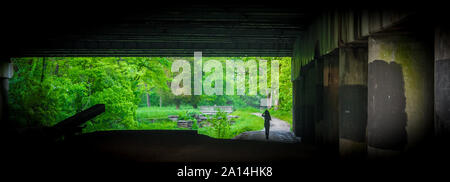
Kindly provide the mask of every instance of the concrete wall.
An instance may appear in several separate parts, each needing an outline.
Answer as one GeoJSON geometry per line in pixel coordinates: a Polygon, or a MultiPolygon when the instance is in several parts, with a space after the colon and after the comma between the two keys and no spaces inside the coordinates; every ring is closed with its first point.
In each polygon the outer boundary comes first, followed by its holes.
{"type": "Polygon", "coordinates": [[[328,148],[328,151],[337,152],[339,143],[339,107],[338,103],[339,97],[339,51],[337,50],[329,54],[321,57],[318,57],[313,61],[301,67],[301,74],[299,78],[293,81],[294,86],[293,100],[294,98],[293,115],[293,124],[294,132],[297,136],[301,137],[303,142],[312,143],[316,144],[319,146],[328,148]]]}
{"type": "Polygon", "coordinates": [[[293,90],[292,99],[292,109],[293,119],[292,126],[292,130],[296,136],[300,136],[301,130],[300,121],[301,117],[300,108],[300,98],[301,100],[300,89],[301,91],[300,84],[301,84],[299,80],[293,80],[292,83],[293,90]]]}
{"type": "Polygon", "coordinates": [[[367,148],[366,139],[367,115],[367,62],[368,56],[367,43],[365,44],[359,44],[351,46],[343,47],[339,49],[339,128],[339,152],[341,156],[356,158],[354,157],[365,158],[367,148]]]}
{"type": "Polygon", "coordinates": [[[311,64],[309,64],[302,68],[302,76],[301,76],[304,82],[304,106],[303,110],[304,122],[303,139],[301,140],[313,143],[315,142],[315,132],[316,114],[315,116],[317,103],[316,100],[316,90],[315,83],[317,78],[316,77],[316,68],[314,62],[311,62],[311,64]]]}
{"type": "Polygon", "coordinates": [[[298,105],[294,107],[294,112],[293,124],[294,132],[297,136],[301,137],[303,142],[311,143],[315,143],[315,125],[317,105],[316,96],[317,96],[316,89],[316,66],[314,62],[311,62],[311,64],[305,65],[302,69],[302,74],[298,79],[294,81],[294,105],[298,105]]]}
{"type": "Polygon", "coordinates": [[[369,157],[378,156],[394,155],[418,145],[429,137],[432,132],[433,126],[433,53],[432,37],[422,35],[433,35],[421,32],[421,34],[401,32],[370,36],[368,42],[368,118],[368,151],[369,157]]]}
{"type": "Polygon", "coordinates": [[[439,21],[407,12],[395,12],[371,10],[358,12],[330,11],[313,23],[308,29],[307,33],[300,37],[294,46],[292,73],[292,80],[302,77],[302,94],[293,97],[303,97],[302,108],[294,106],[295,110],[301,110],[303,127],[301,133],[307,133],[305,126],[306,120],[314,120],[315,144],[338,147],[341,156],[362,157],[381,157],[390,156],[414,149],[429,141],[435,135],[446,138],[450,136],[450,29],[445,20],[439,21]],[[311,107],[313,100],[322,104],[315,104],[314,117],[308,115],[312,110],[304,107],[311,107]],[[316,65],[312,74],[312,61],[316,65]]]}
{"type": "Polygon", "coordinates": [[[450,28],[447,26],[443,26],[441,25],[436,28],[435,33],[435,130],[437,136],[446,138],[450,137],[450,28]]]}
{"type": "Polygon", "coordinates": [[[373,8],[368,10],[361,10],[357,11],[351,10],[329,10],[324,12],[314,20],[311,25],[307,28],[306,32],[299,36],[294,44],[293,59],[292,68],[293,66],[292,80],[296,79],[300,74],[300,67],[307,64],[318,56],[322,56],[331,53],[332,51],[341,47],[345,44],[357,42],[364,40],[370,35],[379,32],[384,31],[394,26],[405,19],[414,12],[403,10],[399,10],[379,9],[373,8]],[[316,50],[318,50],[318,55],[316,50]]]}
{"type": "Polygon", "coordinates": [[[13,66],[9,58],[4,58],[9,60],[0,62],[0,118],[4,127],[8,128],[12,127],[12,124],[7,120],[9,120],[8,105],[8,97],[9,83],[9,79],[12,78],[13,74],[13,66]]]}
{"type": "Polygon", "coordinates": [[[327,136],[323,134],[327,131],[325,126],[323,110],[324,109],[323,96],[324,90],[323,81],[324,59],[325,58],[321,57],[316,59],[314,62],[316,66],[316,73],[315,77],[316,83],[315,87],[316,97],[316,103],[315,118],[316,116],[315,125],[315,142],[318,144],[323,145],[327,143],[327,136]]]}
{"type": "Polygon", "coordinates": [[[339,120],[339,108],[338,104],[339,94],[339,51],[333,51],[332,53],[327,55],[323,56],[323,111],[323,120],[321,124],[322,132],[320,135],[322,135],[324,139],[323,144],[329,147],[338,150],[339,126],[338,122],[339,120]]]}
{"type": "Polygon", "coordinates": [[[298,136],[302,136],[302,140],[326,148],[328,152],[332,152],[355,156],[365,156],[366,150],[367,102],[367,46],[361,45],[337,49],[326,55],[318,57],[314,60],[301,68],[301,75],[298,80],[293,82],[300,87],[294,86],[294,111],[294,130],[298,136]],[[302,105],[299,107],[295,106],[298,103],[302,105]]]}

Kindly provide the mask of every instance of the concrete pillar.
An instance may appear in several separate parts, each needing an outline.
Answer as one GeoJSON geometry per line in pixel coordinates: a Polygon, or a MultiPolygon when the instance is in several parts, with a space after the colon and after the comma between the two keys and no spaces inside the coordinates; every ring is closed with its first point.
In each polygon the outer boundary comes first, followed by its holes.
{"type": "MultiPolygon", "coordinates": [[[[12,78],[13,74],[13,69],[12,64],[9,60],[7,61],[1,61],[0,64],[0,115],[1,121],[6,122],[9,120],[8,109],[8,97],[9,83],[9,79],[12,78]]],[[[2,125],[8,125],[11,123],[2,123],[2,125]]]]}
{"type": "Polygon", "coordinates": [[[435,31],[435,126],[436,136],[441,137],[448,139],[450,136],[450,27],[438,26],[435,31]]]}
{"type": "Polygon", "coordinates": [[[367,117],[367,64],[368,55],[367,44],[362,45],[354,45],[350,47],[344,47],[339,49],[339,128],[339,152],[342,157],[361,158],[365,158],[367,151],[366,137],[367,117]]]}
{"type": "Polygon", "coordinates": [[[322,128],[322,133],[324,140],[324,144],[329,148],[328,150],[333,152],[337,152],[339,139],[339,109],[338,105],[339,83],[339,52],[336,50],[331,53],[324,56],[323,57],[323,103],[322,107],[323,111],[323,120],[320,126],[322,128]]]}
{"type": "Polygon", "coordinates": [[[315,138],[315,142],[319,145],[326,145],[327,141],[326,134],[328,128],[324,125],[323,102],[323,58],[316,58],[315,63],[316,70],[315,89],[315,138]]]}
{"type": "Polygon", "coordinates": [[[294,115],[293,128],[294,132],[297,136],[301,137],[302,142],[309,143],[315,143],[315,102],[316,104],[315,81],[316,77],[315,72],[315,62],[313,61],[306,65],[302,66],[298,80],[294,80],[294,110],[295,108],[294,115]]]}
{"type": "Polygon", "coordinates": [[[433,42],[432,31],[428,34],[424,32],[418,33],[392,33],[370,36],[368,41],[368,124],[367,128],[368,150],[369,157],[385,157],[394,156],[410,149],[420,144],[432,134],[433,124],[433,103],[434,99],[433,84],[433,42]]]}
{"type": "Polygon", "coordinates": [[[299,137],[301,137],[301,132],[302,128],[301,123],[302,118],[301,113],[302,113],[301,110],[302,106],[301,105],[301,98],[302,100],[301,93],[301,89],[302,91],[301,84],[301,80],[297,79],[296,79],[294,80],[293,81],[293,106],[292,110],[293,116],[293,126],[292,126],[294,134],[299,137]]]}
{"type": "Polygon", "coordinates": [[[304,131],[303,129],[304,137],[304,141],[310,143],[315,143],[315,123],[316,119],[315,115],[316,105],[316,92],[315,88],[316,78],[317,78],[316,73],[315,60],[313,60],[313,61],[307,64],[302,70],[305,76],[305,83],[304,87],[305,91],[304,97],[305,101],[304,114],[304,131]]]}
{"type": "Polygon", "coordinates": [[[293,81],[293,116],[293,130],[296,135],[302,138],[302,142],[309,143],[317,143],[317,134],[318,134],[316,126],[323,113],[321,111],[321,102],[322,94],[321,75],[318,74],[322,72],[321,64],[319,60],[314,60],[301,67],[299,79],[293,81]]]}

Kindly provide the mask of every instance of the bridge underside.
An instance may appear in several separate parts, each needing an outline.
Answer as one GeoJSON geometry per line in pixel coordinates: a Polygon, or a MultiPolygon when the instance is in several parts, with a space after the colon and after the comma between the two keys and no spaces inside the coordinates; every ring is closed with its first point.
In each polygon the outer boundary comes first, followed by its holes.
{"type": "Polygon", "coordinates": [[[37,10],[29,10],[37,15],[7,21],[9,27],[6,42],[9,47],[1,57],[6,57],[1,64],[2,92],[2,110],[6,105],[8,80],[11,76],[9,58],[29,56],[192,56],[194,51],[202,51],[204,56],[292,56],[293,108],[293,130],[304,142],[322,146],[345,156],[362,158],[371,157],[395,156],[437,140],[436,136],[447,141],[450,131],[450,29],[437,10],[433,13],[412,10],[358,9],[330,9],[313,11],[306,8],[286,7],[232,6],[211,7],[199,6],[159,8],[149,11],[143,10],[125,14],[116,11],[95,13],[94,9],[84,9],[87,13],[54,11],[50,14],[40,15],[37,10]],[[54,16],[60,16],[64,21],[55,20],[54,16]]]}
{"type": "Polygon", "coordinates": [[[261,56],[280,57],[291,56],[295,39],[307,26],[316,13],[304,8],[284,6],[240,5],[208,6],[196,5],[172,5],[166,7],[134,9],[130,10],[123,8],[119,11],[82,7],[82,12],[78,9],[65,10],[41,9],[32,8],[19,11],[33,16],[24,16],[10,21],[8,30],[9,38],[7,56],[13,57],[36,56],[170,56],[174,57],[193,56],[193,51],[202,51],[204,56],[261,56]]]}

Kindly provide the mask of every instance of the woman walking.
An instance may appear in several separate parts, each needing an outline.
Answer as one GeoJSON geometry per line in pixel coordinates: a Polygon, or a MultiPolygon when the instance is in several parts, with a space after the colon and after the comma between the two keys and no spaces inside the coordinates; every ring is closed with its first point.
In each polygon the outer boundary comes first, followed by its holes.
{"type": "Polygon", "coordinates": [[[265,121],[264,123],[266,138],[267,141],[269,138],[270,123],[271,117],[269,111],[266,109],[262,115],[263,116],[265,121]]]}

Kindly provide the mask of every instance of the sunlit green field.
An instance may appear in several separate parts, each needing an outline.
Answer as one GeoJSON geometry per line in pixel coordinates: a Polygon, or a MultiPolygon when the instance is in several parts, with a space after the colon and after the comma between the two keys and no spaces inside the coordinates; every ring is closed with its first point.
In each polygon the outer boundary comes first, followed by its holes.
{"type": "MultiPolygon", "coordinates": [[[[178,110],[174,107],[141,107],[137,109],[138,129],[151,130],[168,130],[187,129],[177,127],[177,123],[173,121],[167,119],[169,115],[179,115],[188,111],[197,111],[199,110],[188,106],[182,106],[178,110]]],[[[225,138],[232,138],[239,134],[243,132],[250,131],[255,131],[263,129],[264,125],[263,119],[257,116],[251,114],[251,113],[260,112],[258,109],[250,108],[240,109],[235,111],[230,115],[239,116],[230,127],[229,131],[227,131],[225,138]]],[[[205,127],[201,128],[198,128],[198,133],[212,137],[216,138],[213,127],[205,127]]]]}
{"type": "Polygon", "coordinates": [[[169,115],[178,115],[183,113],[187,111],[198,111],[198,109],[195,109],[191,106],[182,106],[177,110],[175,106],[171,107],[140,107],[138,108],[136,113],[137,117],[138,120],[147,119],[167,119],[169,115]]]}
{"type": "Polygon", "coordinates": [[[188,111],[194,111],[199,110],[193,108],[190,106],[182,106],[178,109],[175,107],[139,107],[136,112],[137,119],[138,123],[138,129],[143,130],[185,130],[188,128],[180,128],[177,126],[177,122],[172,121],[168,119],[168,115],[179,115],[188,111]]]}
{"type": "Polygon", "coordinates": [[[180,128],[177,126],[177,122],[172,121],[168,120],[165,120],[161,121],[150,122],[144,121],[139,121],[138,125],[138,129],[141,130],[185,130],[188,128],[180,128]]]}

